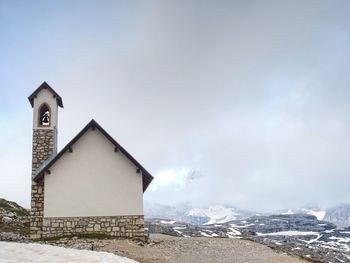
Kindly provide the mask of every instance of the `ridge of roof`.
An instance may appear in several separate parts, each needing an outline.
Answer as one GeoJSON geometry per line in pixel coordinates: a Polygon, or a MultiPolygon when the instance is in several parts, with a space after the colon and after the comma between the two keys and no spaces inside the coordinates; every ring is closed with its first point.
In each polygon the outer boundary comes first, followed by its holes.
{"type": "Polygon", "coordinates": [[[117,150],[123,153],[137,168],[137,173],[139,169],[142,173],[143,181],[143,193],[145,191],[153,179],[153,176],[129,153],[117,142],[113,138],[93,119],[64,147],[58,154],[49,157],[38,169],[35,178],[34,176],[34,181],[39,182],[44,176],[46,171],[65,153],[91,128],[95,129],[96,128],[115,146],[117,150]]]}
{"type": "Polygon", "coordinates": [[[47,89],[51,92],[52,92],[54,96],[56,99],[58,106],[62,107],[63,109],[63,102],[61,96],[48,84],[44,81],[28,98],[29,101],[32,107],[34,106],[34,99],[37,95],[42,89],[47,89]]]}

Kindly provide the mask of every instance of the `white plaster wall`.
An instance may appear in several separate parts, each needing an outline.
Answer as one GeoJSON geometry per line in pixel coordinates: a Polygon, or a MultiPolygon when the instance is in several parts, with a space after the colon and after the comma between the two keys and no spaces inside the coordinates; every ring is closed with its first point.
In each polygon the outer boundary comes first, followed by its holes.
{"type": "Polygon", "coordinates": [[[44,217],[72,217],[95,216],[138,215],[143,215],[143,200],[142,177],[141,173],[136,173],[137,167],[120,152],[114,152],[114,145],[106,138],[102,135],[98,129],[94,130],[89,129],[74,145],[72,153],[66,152],[50,169],[52,173],[45,176],[44,217]]]}
{"type": "Polygon", "coordinates": [[[54,98],[52,93],[47,89],[42,89],[37,95],[37,96],[34,100],[33,113],[34,111],[33,118],[33,129],[53,129],[55,126],[57,129],[58,106],[56,98],[54,98]],[[51,117],[51,123],[50,127],[40,127],[38,124],[38,117],[39,113],[38,113],[40,106],[45,102],[50,106],[51,110],[51,114],[50,119],[51,117]]]}

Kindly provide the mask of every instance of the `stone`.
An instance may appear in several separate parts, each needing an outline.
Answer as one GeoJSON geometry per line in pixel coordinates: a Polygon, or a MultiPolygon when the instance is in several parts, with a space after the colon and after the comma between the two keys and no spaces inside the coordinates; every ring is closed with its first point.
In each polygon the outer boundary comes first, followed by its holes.
{"type": "Polygon", "coordinates": [[[8,224],[12,222],[13,222],[14,219],[10,217],[6,216],[5,215],[2,219],[2,222],[6,224],[8,224]]]}
{"type": "MultiPolygon", "coordinates": [[[[43,230],[43,236],[48,237],[56,237],[69,234],[88,233],[100,233],[123,238],[135,238],[142,239],[144,234],[144,229],[143,225],[136,225],[134,216],[125,216],[121,217],[115,216],[113,217],[92,217],[86,218],[82,217],[60,218],[44,218],[44,225],[46,226],[43,230]],[[107,222],[114,220],[118,223],[121,219],[126,220],[130,220],[130,224],[122,223],[126,226],[101,227],[107,222]],[[74,222],[86,222],[86,224],[80,224],[76,226],[74,222]],[[63,224],[65,227],[63,228],[59,226],[63,224]]],[[[143,222],[143,215],[141,215],[136,219],[143,222]]]]}
{"type": "Polygon", "coordinates": [[[143,218],[137,218],[135,224],[138,225],[143,225],[144,223],[144,222],[143,218]]]}

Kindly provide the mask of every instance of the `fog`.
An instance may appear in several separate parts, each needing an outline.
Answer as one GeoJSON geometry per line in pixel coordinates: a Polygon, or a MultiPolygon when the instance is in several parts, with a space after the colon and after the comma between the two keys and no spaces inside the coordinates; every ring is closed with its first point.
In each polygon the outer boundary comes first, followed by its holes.
{"type": "Polygon", "coordinates": [[[93,118],[99,123],[145,167],[155,178],[143,197],[146,201],[174,205],[185,202],[200,206],[215,204],[235,205],[241,208],[262,211],[303,206],[310,203],[325,207],[349,201],[350,169],[350,87],[350,1],[104,1],[56,2],[36,1],[32,3],[5,1],[0,2],[0,142],[2,150],[0,196],[17,201],[28,208],[30,197],[32,110],[27,98],[43,81],[47,81],[63,98],[64,108],[59,111],[59,150],[93,118]]]}

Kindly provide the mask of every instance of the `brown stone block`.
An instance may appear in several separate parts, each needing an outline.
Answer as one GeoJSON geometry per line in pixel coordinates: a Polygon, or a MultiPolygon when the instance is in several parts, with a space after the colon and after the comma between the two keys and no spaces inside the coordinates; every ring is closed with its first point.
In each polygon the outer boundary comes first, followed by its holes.
{"type": "Polygon", "coordinates": [[[120,231],[120,228],[119,227],[112,227],[112,231],[118,231],[116,232],[120,231]]]}
{"type": "Polygon", "coordinates": [[[42,206],[42,204],[43,203],[39,202],[35,204],[36,209],[37,208],[41,208],[42,206]]]}
{"type": "Polygon", "coordinates": [[[142,218],[137,218],[135,222],[135,224],[139,225],[143,225],[144,223],[144,219],[142,218]]]}

